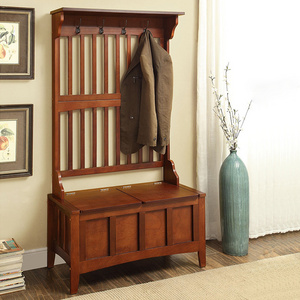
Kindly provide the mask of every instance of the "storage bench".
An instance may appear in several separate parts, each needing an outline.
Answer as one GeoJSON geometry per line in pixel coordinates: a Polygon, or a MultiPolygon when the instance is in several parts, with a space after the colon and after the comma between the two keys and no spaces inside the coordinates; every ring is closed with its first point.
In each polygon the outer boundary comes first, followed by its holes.
{"type": "Polygon", "coordinates": [[[151,147],[144,147],[135,154],[125,155],[120,152],[120,119],[121,39],[126,48],[127,67],[132,57],[132,36],[138,37],[143,31],[146,25],[164,48],[168,50],[169,40],[173,35],[180,13],[162,12],[129,12],[62,8],[52,12],[53,66],[53,164],[52,193],[48,195],[48,268],[54,267],[55,254],[59,255],[70,265],[70,291],[73,295],[78,289],[80,274],[123,263],[142,259],[188,252],[198,252],[200,267],[206,266],[205,237],[205,194],[180,184],[174,163],[170,158],[170,145],[164,155],[156,154],[151,147]],[[154,168],[161,169],[162,181],[151,182],[65,192],[62,181],[63,177],[88,176],[92,181],[94,176],[103,176],[107,173],[141,170],[154,168]],[[114,50],[114,92],[109,91],[109,40],[113,37],[114,50]],[[103,71],[103,90],[96,84],[100,81],[97,62],[100,51],[102,53],[103,71]],[[90,80],[90,91],[87,85],[86,80],[90,80]],[[76,74],[76,68],[84,71],[76,74]],[[74,61],[80,62],[78,68],[74,61]],[[75,86],[77,79],[80,87],[75,86]],[[84,66],[90,61],[90,66],[84,66]]]}

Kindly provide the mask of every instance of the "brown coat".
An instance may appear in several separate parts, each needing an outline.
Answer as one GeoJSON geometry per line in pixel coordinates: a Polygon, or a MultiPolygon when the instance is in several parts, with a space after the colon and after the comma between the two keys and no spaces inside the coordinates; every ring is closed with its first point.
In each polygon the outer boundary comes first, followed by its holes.
{"type": "Polygon", "coordinates": [[[141,37],[139,46],[133,59],[125,75],[121,85],[121,114],[120,118],[121,130],[120,143],[121,151],[125,154],[134,153],[145,145],[152,146],[158,152],[165,154],[165,146],[169,144],[170,136],[170,121],[172,104],[173,88],[173,73],[171,57],[160,45],[156,43],[151,33],[147,30],[141,37]]]}

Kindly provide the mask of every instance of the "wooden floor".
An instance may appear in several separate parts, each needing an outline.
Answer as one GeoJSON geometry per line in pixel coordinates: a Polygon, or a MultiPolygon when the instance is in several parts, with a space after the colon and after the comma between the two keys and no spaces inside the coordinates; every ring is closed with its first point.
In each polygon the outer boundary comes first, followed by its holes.
{"type": "MultiPolygon", "coordinates": [[[[78,293],[77,295],[81,295],[109,289],[154,281],[211,269],[243,263],[250,262],[272,257],[300,252],[300,231],[290,233],[270,235],[250,240],[249,247],[249,255],[242,257],[234,257],[223,254],[221,250],[221,244],[216,241],[207,241],[207,266],[200,270],[196,253],[174,255],[172,256],[149,259],[108,268],[86,274],[81,275],[78,293]]],[[[26,291],[18,292],[0,296],[0,299],[6,300],[17,299],[63,299],[69,297],[69,270],[66,264],[56,266],[52,269],[43,268],[24,272],[26,284],[26,291]]]]}

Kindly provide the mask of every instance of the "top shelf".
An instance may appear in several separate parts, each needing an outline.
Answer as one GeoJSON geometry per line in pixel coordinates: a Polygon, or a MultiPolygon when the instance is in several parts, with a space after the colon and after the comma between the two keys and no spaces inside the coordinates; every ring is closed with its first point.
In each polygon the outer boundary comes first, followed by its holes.
{"type": "Polygon", "coordinates": [[[168,40],[172,38],[174,34],[174,31],[178,23],[178,16],[181,16],[185,14],[184,12],[154,11],[111,10],[99,9],[62,8],[51,11],[53,28],[53,39],[61,36],[68,35],[76,29],[69,30],[71,27],[75,28],[79,26],[82,27],[127,28],[149,28],[163,30],[165,39],[168,40]],[[68,27],[68,31],[63,29],[68,27]]]}
{"type": "Polygon", "coordinates": [[[159,11],[146,11],[124,10],[117,10],[95,9],[89,9],[83,8],[85,9],[77,8],[68,8],[64,7],[50,12],[52,15],[58,13],[63,12],[73,14],[82,14],[97,15],[102,14],[102,15],[127,16],[131,15],[140,16],[165,16],[163,17],[176,16],[182,15],[186,14],[183,12],[179,12],[159,11]]]}

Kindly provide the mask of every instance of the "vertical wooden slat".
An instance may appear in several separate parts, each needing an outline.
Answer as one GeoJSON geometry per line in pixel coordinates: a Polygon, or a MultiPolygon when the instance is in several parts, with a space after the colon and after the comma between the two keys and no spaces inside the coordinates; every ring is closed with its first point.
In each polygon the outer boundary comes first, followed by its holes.
{"type": "MultiPolygon", "coordinates": [[[[131,62],[131,35],[127,35],[127,68],[128,68],[131,62]]],[[[127,164],[131,164],[131,154],[128,154],[127,157],[127,164]]]]}
{"type": "Polygon", "coordinates": [[[80,167],[82,170],[85,166],[85,111],[86,110],[82,109],[80,111],[80,167]]]}
{"type": "Polygon", "coordinates": [[[141,163],[142,163],[142,150],[143,152],[142,147],[140,150],[139,148],[138,155],[138,162],[141,163]]]}
{"type": "Polygon", "coordinates": [[[68,39],[68,95],[72,95],[72,63],[72,36],[69,36],[68,39]]]}
{"type": "Polygon", "coordinates": [[[96,82],[97,84],[96,77],[96,35],[92,35],[92,94],[96,94],[96,82]]]}
{"type": "Polygon", "coordinates": [[[116,93],[120,93],[120,35],[116,35],[116,93]]]}
{"type": "Polygon", "coordinates": [[[85,87],[85,74],[84,57],[84,35],[81,35],[80,38],[80,94],[84,94],[85,92],[84,85],[85,87]]]}
{"type": "Polygon", "coordinates": [[[108,35],[104,35],[104,94],[107,94],[108,92],[108,35]]]}
{"type": "Polygon", "coordinates": [[[108,166],[108,109],[106,106],[104,109],[104,166],[108,166]]]}
{"type": "Polygon", "coordinates": [[[128,68],[131,62],[131,35],[127,35],[127,68],[128,68]]]}
{"type": "Polygon", "coordinates": [[[116,165],[120,165],[120,107],[116,107],[116,165]]]}
{"type": "Polygon", "coordinates": [[[170,51],[169,46],[169,40],[164,40],[164,48],[169,54],[169,49],[170,51]]]}
{"type": "Polygon", "coordinates": [[[92,145],[93,149],[92,154],[92,166],[95,167],[97,166],[97,112],[96,108],[93,108],[92,111],[92,145]]]}
{"type": "Polygon", "coordinates": [[[149,147],[149,162],[153,162],[153,151],[154,151],[152,147],[149,147]]]}
{"type": "Polygon", "coordinates": [[[68,170],[72,170],[73,168],[73,111],[68,111],[68,170]]]}

